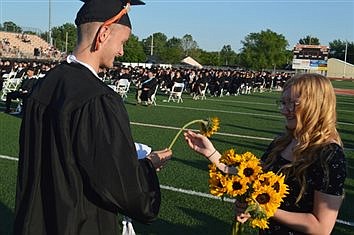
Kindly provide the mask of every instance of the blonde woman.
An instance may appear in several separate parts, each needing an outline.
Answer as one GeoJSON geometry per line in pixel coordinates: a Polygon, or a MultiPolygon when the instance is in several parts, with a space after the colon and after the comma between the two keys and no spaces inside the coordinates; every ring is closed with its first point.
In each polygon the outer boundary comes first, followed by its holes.
{"type": "MultiPolygon", "coordinates": [[[[344,195],[344,183],[346,176],[346,163],[341,140],[336,128],[336,97],[330,81],[326,78],[317,74],[301,74],[293,77],[286,82],[279,103],[280,112],[285,118],[285,132],[272,142],[262,157],[262,161],[265,169],[284,173],[286,177],[286,184],[288,184],[290,193],[270,220],[269,229],[260,231],[260,234],[284,235],[297,234],[330,234],[334,226],[344,195]]],[[[201,135],[191,132],[185,132],[185,139],[191,148],[209,158],[210,161],[217,163],[220,155],[209,140],[201,135]]],[[[238,213],[238,221],[243,222],[249,218],[248,214],[238,213]]]]}

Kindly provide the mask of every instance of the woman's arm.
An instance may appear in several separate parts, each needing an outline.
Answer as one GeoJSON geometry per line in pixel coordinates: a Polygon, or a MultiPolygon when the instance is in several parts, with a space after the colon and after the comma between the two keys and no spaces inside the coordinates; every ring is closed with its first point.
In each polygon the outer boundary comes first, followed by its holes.
{"type": "Polygon", "coordinates": [[[338,196],[327,194],[317,191],[315,191],[314,198],[314,207],[312,213],[304,213],[290,212],[278,209],[275,214],[272,218],[285,225],[297,231],[309,234],[314,234],[323,235],[330,234],[335,224],[339,209],[343,200],[343,196],[338,196]]]}

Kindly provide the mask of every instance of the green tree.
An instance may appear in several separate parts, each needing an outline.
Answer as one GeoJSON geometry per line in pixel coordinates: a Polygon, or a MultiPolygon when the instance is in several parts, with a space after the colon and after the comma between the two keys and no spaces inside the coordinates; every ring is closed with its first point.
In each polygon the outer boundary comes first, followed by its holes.
{"type": "Polygon", "coordinates": [[[192,35],[186,34],[186,36],[185,34],[181,40],[181,45],[185,56],[193,56],[190,54],[196,51],[194,50],[198,48],[198,45],[196,41],[194,41],[192,35]]]}
{"type": "Polygon", "coordinates": [[[23,31],[24,34],[37,35],[37,33],[30,30],[26,31],[23,31]]]}
{"type": "Polygon", "coordinates": [[[344,61],[345,59],[345,55],[346,45],[347,47],[347,54],[346,61],[349,63],[354,64],[354,42],[341,41],[340,38],[329,43],[330,49],[329,57],[332,58],[336,58],[344,61]]]}
{"type": "Polygon", "coordinates": [[[163,62],[162,59],[165,56],[166,50],[167,36],[164,34],[160,32],[156,33],[155,33],[147,38],[142,40],[144,51],[147,54],[145,55],[151,56],[151,51],[153,55],[153,56],[156,60],[157,61],[153,61],[157,63],[163,62]]]}
{"type": "Polygon", "coordinates": [[[13,32],[20,33],[22,32],[22,28],[16,25],[14,22],[10,21],[7,21],[3,23],[3,30],[9,32],[13,32]]]}
{"type": "Polygon", "coordinates": [[[200,49],[200,55],[198,59],[199,59],[198,61],[203,65],[215,66],[219,66],[221,65],[220,60],[220,53],[218,52],[208,52],[200,49]]]}
{"type": "Polygon", "coordinates": [[[299,40],[299,44],[306,45],[320,45],[320,42],[318,38],[316,37],[310,36],[312,35],[307,35],[306,37],[302,38],[299,40]]]}
{"type": "Polygon", "coordinates": [[[163,53],[164,57],[163,56],[162,60],[164,63],[177,64],[183,59],[183,55],[184,55],[181,43],[181,39],[174,37],[173,37],[166,42],[166,46],[165,48],[166,52],[163,53]]]}
{"type": "Polygon", "coordinates": [[[235,65],[236,63],[236,56],[237,58],[236,52],[233,51],[231,47],[231,45],[224,45],[220,52],[220,58],[221,64],[226,66],[235,65]]]}
{"type": "Polygon", "coordinates": [[[284,66],[287,62],[287,52],[286,47],[288,46],[288,42],[282,34],[278,34],[268,29],[266,31],[262,31],[259,33],[251,33],[245,37],[245,39],[241,42],[243,45],[240,55],[240,64],[246,68],[257,69],[271,69],[275,67],[280,67],[284,66]]]}
{"type": "Polygon", "coordinates": [[[73,51],[74,47],[76,46],[77,36],[76,26],[74,24],[70,23],[66,23],[61,26],[52,28],[52,33],[53,43],[56,48],[61,51],[65,52],[65,51],[69,52],[73,51]]]}
{"type": "Polygon", "coordinates": [[[124,47],[124,54],[123,56],[118,58],[119,61],[126,62],[138,62],[142,63],[146,61],[147,58],[145,52],[144,54],[144,49],[142,43],[140,42],[139,41],[138,37],[134,35],[131,35],[129,39],[126,43],[124,47]]]}

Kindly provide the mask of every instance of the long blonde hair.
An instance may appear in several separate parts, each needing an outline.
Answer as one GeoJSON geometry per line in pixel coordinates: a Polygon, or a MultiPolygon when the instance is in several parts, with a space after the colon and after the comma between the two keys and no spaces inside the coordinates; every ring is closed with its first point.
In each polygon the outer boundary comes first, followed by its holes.
{"type": "MultiPolygon", "coordinates": [[[[293,161],[280,170],[288,176],[295,176],[301,186],[301,190],[295,202],[299,202],[306,189],[306,181],[305,177],[306,169],[318,158],[319,149],[325,145],[334,142],[342,146],[341,140],[336,128],[336,123],[337,119],[336,112],[336,98],[333,87],[329,79],[319,74],[301,74],[291,78],[284,84],[283,92],[290,88],[292,96],[298,96],[299,104],[296,105],[295,114],[297,123],[295,128],[292,130],[287,129],[284,134],[274,141],[274,147],[270,152],[269,156],[265,163],[265,167],[269,166],[275,161],[277,156],[288,146],[293,139],[297,140],[297,144],[293,150],[293,161]]],[[[328,170],[325,166],[324,172],[328,175],[328,170]]],[[[294,99],[297,97],[290,97],[294,99]]]]}

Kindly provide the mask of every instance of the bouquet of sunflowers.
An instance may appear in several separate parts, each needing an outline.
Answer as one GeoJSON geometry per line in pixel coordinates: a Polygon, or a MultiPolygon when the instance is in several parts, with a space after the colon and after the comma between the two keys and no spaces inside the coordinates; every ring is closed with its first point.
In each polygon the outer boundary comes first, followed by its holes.
{"type": "Polygon", "coordinates": [[[237,175],[231,175],[224,173],[217,168],[215,164],[209,164],[209,188],[211,194],[220,197],[228,196],[235,199],[239,202],[247,204],[247,208],[245,209],[245,213],[249,213],[252,217],[243,224],[239,222],[235,219],[233,222],[232,231],[232,235],[241,234],[258,234],[258,230],[268,228],[268,219],[273,215],[288,192],[288,188],[284,181],[284,176],[275,174],[271,171],[264,173],[260,164],[260,160],[250,152],[248,152],[241,154],[237,154],[234,149],[229,149],[223,153],[220,159],[220,162],[226,165],[235,167],[237,171],[237,175]]]}

